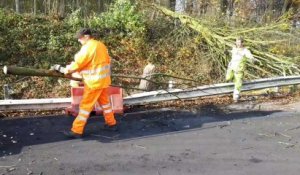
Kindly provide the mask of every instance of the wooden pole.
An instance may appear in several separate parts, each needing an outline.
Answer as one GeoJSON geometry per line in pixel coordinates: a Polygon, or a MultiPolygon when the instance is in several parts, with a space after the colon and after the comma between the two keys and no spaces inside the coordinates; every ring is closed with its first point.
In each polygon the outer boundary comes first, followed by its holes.
{"type": "Polygon", "coordinates": [[[65,75],[54,70],[35,69],[34,69],[22,67],[10,66],[4,66],[3,70],[4,74],[20,75],[25,76],[37,76],[54,77],[65,78],[78,81],[83,81],[81,80],[83,79],[74,77],[71,75],[65,75]]]}

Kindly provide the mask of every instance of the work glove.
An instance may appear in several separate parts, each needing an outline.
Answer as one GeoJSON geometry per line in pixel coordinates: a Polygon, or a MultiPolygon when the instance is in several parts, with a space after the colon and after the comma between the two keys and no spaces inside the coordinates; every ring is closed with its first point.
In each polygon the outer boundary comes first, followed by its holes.
{"type": "Polygon", "coordinates": [[[64,68],[64,72],[63,72],[65,75],[73,73],[70,71],[70,65],[68,65],[64,68]]]}
{"type": "Polygon", "coordinates": [[[54,70],[61,73],[65,73],[65,68],[60,65],[56,64],[52,66],[51,66],[50,70],[54,70]]]}
{"type": "MultiPolygon", "coordinates": [[[[81,85],[81,81],[79,81],[71,80],[70,82],[70,86],[73,87],[79,87],[81,85]]],[[[74,72],[74,74],[73,72],[71,76],[75,78],[81,78],[82,80],[82,75],[78,72],[74,72]]]]}

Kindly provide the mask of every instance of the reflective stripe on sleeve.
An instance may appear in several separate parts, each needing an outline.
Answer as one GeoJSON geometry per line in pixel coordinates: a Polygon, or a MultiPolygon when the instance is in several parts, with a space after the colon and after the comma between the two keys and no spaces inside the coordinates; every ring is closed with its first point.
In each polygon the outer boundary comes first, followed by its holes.
{"type": "Polygon", "coordinates": [[[110,73],[105,73],[107,74],[97,75],[90,75],[86,77],[85,76],[85,80],[99,80],[110,76],[110,73]]]}
{"type": "Polygon", "coordinates": [[[83,70],[79,73],[86,74],[92,74],[99,73],[105,70],[110,70],[110,65],[105,65],[107,66],[103,66],[103,67],[92,70],[83,70]]]}

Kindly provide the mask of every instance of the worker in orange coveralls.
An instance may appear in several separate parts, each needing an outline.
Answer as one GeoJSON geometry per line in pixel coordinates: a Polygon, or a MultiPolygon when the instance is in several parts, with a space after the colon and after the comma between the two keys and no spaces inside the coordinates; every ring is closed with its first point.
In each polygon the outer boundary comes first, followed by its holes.
{"type": "Polygon", "coordinates": [[[91,29],[83,28],[77,34],[78,41],[82,44],[80,51],[76,54],[74,60],[71,64],[67,65],[64,71],[65,74],[71,74],[75,72],[78,72],[83,76],[84,88],[83,98],[80,103],[78,115],[74,121],[72,126],[71,131],[65,131],[64,133],[67,137],[72,138],[77,138],[83,136],[84,128],[86,124],[90,114],[96,103],[100,104],[103,109],[103,113],[105,121],[105,124],[102,129],[116,131],[117,129],[116,121],[113,113],[109,98],[108,89],[111,83],[111,74],[110,59],[107,48],[102,42],[95,40],[92,36],[91,29]]]}

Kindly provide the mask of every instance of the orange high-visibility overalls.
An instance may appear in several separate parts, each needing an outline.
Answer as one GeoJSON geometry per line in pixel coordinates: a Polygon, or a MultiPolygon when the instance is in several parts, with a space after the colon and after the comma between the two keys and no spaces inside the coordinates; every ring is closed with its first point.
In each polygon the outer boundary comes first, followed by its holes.
{"type": "Polygon", "coordinates": [[[86,124],[90,114],[96,104],[99,104],[102,108],[105,121],[105,124],[112,126],[116,124],[116,122],[109,99],[108,88],[111,83],[110,59],[107,48],[102,42],[90,39],[86,44],[82,46],[81,50],[75,55],[75,61],[66,67],[71,71],[77,71],[82,75],[84,83],[84,89],[83,98],[80,103],[78,116],[75,119],[71,130],[75,133],[79,134],[83,134],[84,128],[86,124]]]}

